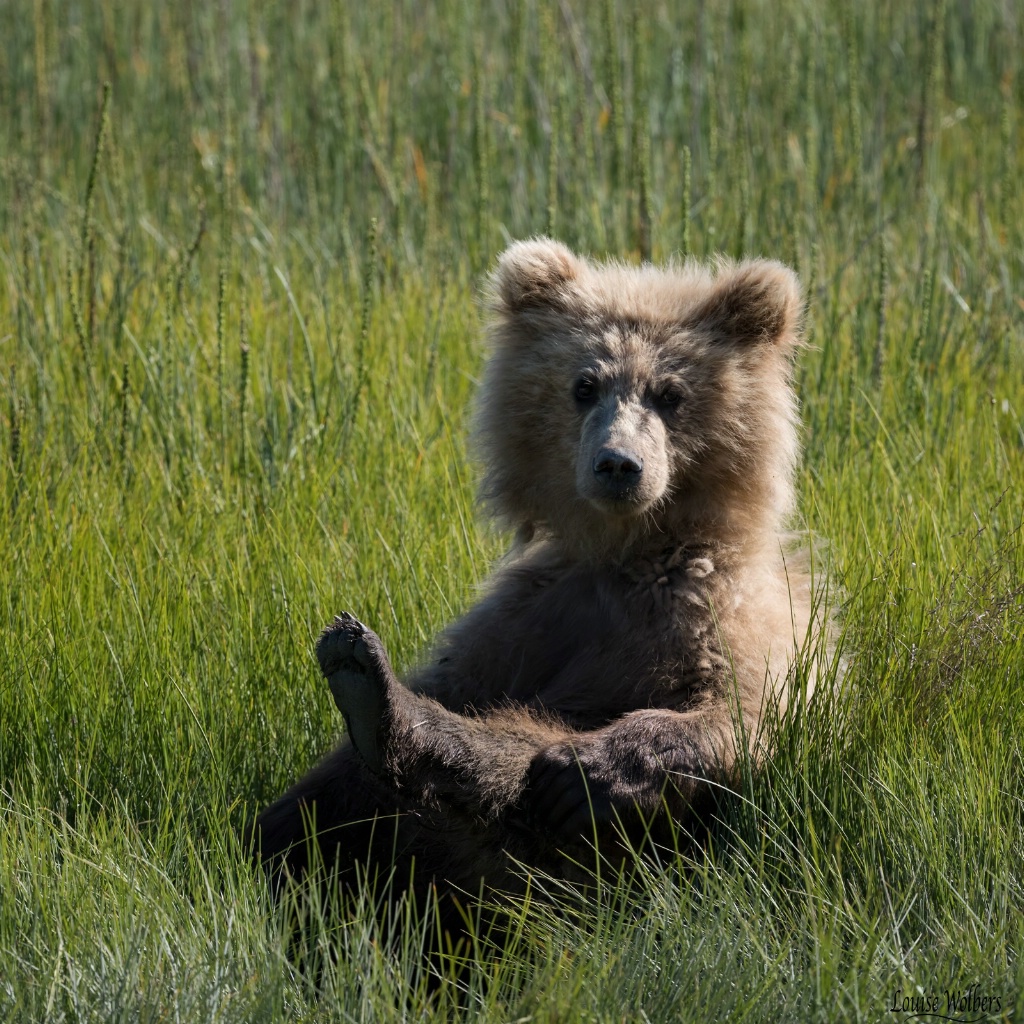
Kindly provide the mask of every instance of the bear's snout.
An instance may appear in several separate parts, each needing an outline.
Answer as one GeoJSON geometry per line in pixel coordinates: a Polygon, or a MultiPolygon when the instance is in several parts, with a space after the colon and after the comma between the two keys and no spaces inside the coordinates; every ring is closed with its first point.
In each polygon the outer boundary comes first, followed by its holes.
{"type": "Polygon", "coordinates": [[[618,448],[602,448],[593,460],[593,472],[599,483],[613,497],[624,497],[639,485],[643,469],[643,459],[637,454],[618,448]]]}
{"type": "Polygon", "coordinates": [[[595,404],[583,423],[576,461],[576,486],[578,495],[608,516],[631,518],[641,514],[663,495],[668,484],[669,470],[664,422],[634,396],[611,393],[604,401],[595,404]]]}

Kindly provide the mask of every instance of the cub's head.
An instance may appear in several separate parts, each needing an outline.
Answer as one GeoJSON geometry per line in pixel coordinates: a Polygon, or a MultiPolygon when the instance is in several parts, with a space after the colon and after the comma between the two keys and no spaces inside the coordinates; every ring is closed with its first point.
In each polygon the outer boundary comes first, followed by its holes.
{"type": "Polygon", "coordinates": [[[757,260],[706,268],[691,264],[665,269],[589,263],[555,241],[539,239],[513,244],[501,257],[491,282],[491,354],[479,400],[477,440],[485,466],[482,497],[492,510],[516,528],[535,527],[582,551],[608,553],[651,540],[658,543],[700,538],[732,541],[779,528],[792,503],[792,476],[798,452],[795,403],[790,383],[791,360],[797,345],[801,301],[796,275],[779,263],[757,260]]]}

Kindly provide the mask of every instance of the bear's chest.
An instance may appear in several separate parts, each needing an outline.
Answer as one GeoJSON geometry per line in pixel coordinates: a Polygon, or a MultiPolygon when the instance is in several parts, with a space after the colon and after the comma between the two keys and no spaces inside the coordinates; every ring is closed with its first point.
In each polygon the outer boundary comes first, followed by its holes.
{"type": "Polygon", "coordinates": [[[629,711],[651,706],[682,705],[700,693],[710,664],[721,660],[714,615],[715,565],[705,553],[681,550],[628,566],[607,568],[575,567],[537,577],[524,597],[527,627],[510,662],[505,692],[507,699],[555,711],[582,727],[596,727],[629,711]]]}

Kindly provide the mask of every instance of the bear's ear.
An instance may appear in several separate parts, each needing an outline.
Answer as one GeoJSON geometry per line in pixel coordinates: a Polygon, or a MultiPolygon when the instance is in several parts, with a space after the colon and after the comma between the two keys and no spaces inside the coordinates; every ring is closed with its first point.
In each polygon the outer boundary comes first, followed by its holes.
{"type": "Polygon", "coordinates": [[[584,268],[580,260],[563,244],[547,238],[538,238],[514,243],[501,256],[491,279],[492,302],[496,312],[514,315],[532,309],[565,305],[565,287],[580,278],[584,268]]]}
{"type": "Polygon", "coordinates": [[[783,343],[791,346],[797,342],[797,330],[802,308],[802,298],[798,279],[793,271],[779,262],[764,260],[752,260],[721,269],[709,295],[687,317],[687,327],[709,332],[719,338],[734,343],[783,343]]]}

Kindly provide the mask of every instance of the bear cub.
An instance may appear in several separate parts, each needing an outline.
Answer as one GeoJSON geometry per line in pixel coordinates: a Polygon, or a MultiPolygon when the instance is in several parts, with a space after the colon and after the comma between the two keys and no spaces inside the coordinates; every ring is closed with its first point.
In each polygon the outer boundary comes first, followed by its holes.
{"type": "MultiPolygon", "coordinates": [[[[516,242],[502,255],[491,281],[489,338],[491,350],[479,398],[475,435],[484,469],[482,503],[517,536],[513,549],[491,578],[480,601],[442,634],[430,662],[400,683],[376,634],[345,613],[320,636],[316,655],[349,731],[341,745],[257,819],[259,854],[274,879],[299,878],[317,864],[348,887],[369,870],[418,891],[478,894],[482,878],[492,891],[521,891],[525,865],[570,878],[596,844],[604,855],[632,831],[642,836],[669,818],[686,826],[713,788],[733,782],[741,745],[756,759],[766,743],[762,722],[769,701],[783,710],[794,684],[794,663],[802,647],[827,638],[827,617],[818,618],[811,577],[788,549],[785,527],[794,510],[793,480],[799,452],[791,363],[799,345],[800,291],[792,271],[766,260],[659,268],[587,261],[551,239],[516,242]]],[[[813,689],[813,670],[806,671],[799,696],[813,689]]]]}

